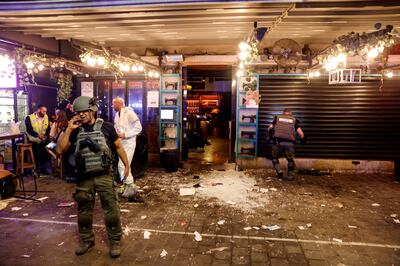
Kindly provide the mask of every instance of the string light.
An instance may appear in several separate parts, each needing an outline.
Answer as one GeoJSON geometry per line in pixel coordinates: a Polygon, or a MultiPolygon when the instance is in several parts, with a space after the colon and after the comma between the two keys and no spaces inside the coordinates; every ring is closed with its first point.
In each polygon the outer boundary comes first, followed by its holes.
{"type": "Polygon", "coordinates": [[[140,72],[144,71],[144,66],[140,64],[138,67],[138,69],[140,72]]]}
{"type": "Polygon", "coordinates": [[[240,51],[249,51],[251,47],[250,46],[247,42],[241,42],[240,41],[239,46],[240,51]]]}
{"type": "Polygon", "coordinates": [[[237,77],[242,77],[244,73],[243,70],[239,69],[236,73],[237,77]]]}
{"type": "Polygon", "coordinates": [[[371,49],[370,49],[367,54],[368,58],[372,59],[378,56],[379,52],[379,50],[375,47],[371,49]]]}
{"type": "Polygon", "coordinates": [[[385,74],[386,77],[391,78],[394,76],[394,73],[391,71],[387,72],[385,74]]]}

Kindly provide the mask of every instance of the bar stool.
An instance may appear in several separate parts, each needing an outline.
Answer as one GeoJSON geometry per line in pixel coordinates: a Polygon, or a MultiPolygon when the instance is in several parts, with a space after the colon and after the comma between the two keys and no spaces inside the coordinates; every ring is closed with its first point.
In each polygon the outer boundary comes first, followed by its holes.
{"type": "Polygon", "coordinates": [[[53,174],[55,177],[58,173],[61,179],[63,179],[63,155],[56,155],[56,158],[52,157],[53,169],[53,174]]]}
{"type": "Polygon", "coordinates": [[[18,177],[20,181],[20,188],[22,185],[22,191],[15,191],[18,192],[23,192],[24,196],[19,198],[34,200],[36,201],[38,200],[31,198],[36,195],[38,191],[37,188],[37,182],[36,180],[37,174],[34,155],[33,156],[32,144],[26,143],[19,143],[21,144],[17,144],[17,155],[16,170],[16,174],[18,177]],[[24,185],[24,176],[25,170],[32,170],[33,174],[35,189],[36,190],[30,191],[26,191],[24,185]],[[32,196],[26,197],[26,196],[26,192],[33,192],[32,196]],[[27,160],[25,160],[25,155],[26,157],[27,160]]]}

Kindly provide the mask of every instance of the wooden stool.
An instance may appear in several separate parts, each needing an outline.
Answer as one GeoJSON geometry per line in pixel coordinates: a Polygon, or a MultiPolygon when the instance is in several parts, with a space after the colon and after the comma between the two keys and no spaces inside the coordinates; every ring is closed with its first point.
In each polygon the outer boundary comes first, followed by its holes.
{"type": "Polygon", "coordinates": [[[36,170],[34,155],[33,156],[32,144],[20,143],[22,144],[17,144],[17,158],[16,171],[16,175],[23,175],[26,168],[27,169],[33,169],[34,172],[36,170]],[[25,161],[25,154],[27,154],[27,161],[25,161]]]}
{"type": "Polygon", "coordinates": [[[63,155],[58,155],[54,158],[55,157],[52,157],[53,167],[53,174],[55,177],[58,173],[61,179],[63,179],[63,155]]]}

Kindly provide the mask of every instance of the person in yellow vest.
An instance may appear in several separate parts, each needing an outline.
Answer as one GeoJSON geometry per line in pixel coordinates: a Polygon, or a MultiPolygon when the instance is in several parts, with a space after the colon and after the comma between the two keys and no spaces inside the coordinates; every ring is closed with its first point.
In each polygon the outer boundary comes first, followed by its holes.
{"type": "Polygon", "coordinates": [[[46,148],[48,141],[49,131],[50,133],[49,119],[47,113],[47,107],[43,105],[38,105],[37,111],[27,116],[25,120],[26,130],[27,136],[29,141],[32,145],[33,152],[36,165],[36,170],[44,175],[49,174],[47,170],[45,165],[48,157],[47,155],[46,148]]]}

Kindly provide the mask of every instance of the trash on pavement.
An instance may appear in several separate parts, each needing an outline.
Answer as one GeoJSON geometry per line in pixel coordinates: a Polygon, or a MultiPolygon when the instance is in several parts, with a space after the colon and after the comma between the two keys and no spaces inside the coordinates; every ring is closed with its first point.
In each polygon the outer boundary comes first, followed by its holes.
{"type": "Polygon", "coordinates": [[[253,229],[250,227],[245,227],[244,230],[247,231],[253,229]]]}
{"type": "Polygon", "coordinates": [[[126,225],[123,230],[123,233],[128,236],[131,231],[131,230],[128,225],[126,225]]]}
{"type": "Polygon", "coordinates": [[[301,194],[304,195],[308,195],[312,196],[314,194],[310,192],[305,192],[301,194]]]}
{"type": "Polygon", "coordinates": [[[227,204],[234,205],[237,203],[233,201],[226,201],[227,204]]]}
{"type": "Polygon", "coordinates": [[[58,246],[60,246],[64,244],[64,242],[62,242],[57,245],[58,246]]]}
{"type": "Polygon", "coordinates": [[[151,234],[152,233],[146,230],[144,232],[144,239],[149,239],[151,234]]]}
{"type": "Polygon", "coordinates": [[[340,239],[336,238],[332,238],[333,241],[341,243],[344,242],[340,239]]]}
{"type": "Polygon", "coordinates": [[[225,222],[225,220],[221,220],[216,223],[219,225],[223,225],[225,222]]]}
{"type": "Polygon", "coordinates": [[[312,226],[312,225],[313,224],[309,223],[305,225],[309,228],[313,227],[312,226]]]}
{"type": "Polygon", "coordinates": [[[24,218],[25,217],[29,216],[29,214],[27,213],[23,213],[24,218]]]}
{"type": "Polygon", "coordinates": [[[146,215],[142,215],[141,218],[141,220],[143,220],[147,218],[147,216],[146,215]]]}
{"type": "Polygon", "coordinates": [[[303,226],[299,226],[297,227],[301,230],[305,230],[306,228],[303,226]]]}
{"type": "Polygon", "coordinates": [[[23,256],[21,257],[29,258],[32,256],[30,255],[25,254],[20,256],[23,256]]]}
{"type": "Polygon", "coordinates": [[[255,226],[251,227],[256,230],[260,230],[260,227],[255,226]]]}
{"type": "Polygon", "coordinates": [[[195,239],[197,242],[202,241],[202,237],[201,234],[196,231],[194,232],[195,238],[195,239]]]}
{"type": "Polygon", "coordinates": [[[207,251],[207,252],[205,253],[210,254],[215,251],[219,251],[220,252],[230,248],[226,247],[217,247],[219,248],[214,248],[207,251]]]}
{"type": "Polygon", "coordinates": [[[42,202],[47,199],[49,198],[47,196],[43,196],[45,197],[42,197],[36,200],[38,200],[42,202]]]}
{"type": "Polygon", "coordinates": [[[73,202],[62,202],[64,203],[60,203],[56,206],[59,207],[70,207],[74,206],[75,203],[73,202]]]}
{"type": "Polygon", "coordinates": [[[391,214],[390,217],[395,218],[399,215],[396,214],[391,214]]]}
{"type": "Polygon", "coordinates": [[[179,223],[182,227],[183,226],[187,225],[187,221],[181,220],[183,221],[179,221],[179,223]]]}
{"type": "Polygon", "coordinates": [[[321,207],[325,207],[326,205],[325,204],[321,204],[321,207]]]}
{"type": "Polygon", "coordinates": [[[263,225],[262,228],[264,229],[268,229],[266,230],[272,231],[277,230],[281,228],[279,225],[273,225],[267,226],[263,225]]]}
{"type": "Polygon", "coordinates": [[[212,187],[213,186],[222,185],[224,184],[220,182],[211,182],[212,187]]]}
{"type": "Polygon", "coordinates": [[[168,253],[164,248],[160,254],[160,257],[166,257],[168,253]]]}
{"type": "Polygon", "coordinates": [[[196,191],[195,192],[195,188],[180,188],[180,196],[187,196],[194,195],[196,191]]]}
{"type": "Polygon", "coordinates": [[[394,223],[399,224],[400,224],[400,219],[393,219],[394,223]]]}
{"type": "Polygon", "coordinates": [[[335,205],[339,208],[343,208],[345,206],[341,203],[339,203],[335,205]]]}
{"type": "Polygon", "coordinates": [[[373,204],[370,205],[374,207],[379,207],[381,205],[377,203],[373,203],[373,204]]]}
{"type": "Polygon", "coordinates": [[[196,204],[195,203],[194,208],[196,208],[200,205],[198,204],[196,204]]]}
{"type": "Polygon", "coordinates": [[[260,188],[260,192],[263,193],[268,193],[268,188],[260,188]]]}
{"type": "Polygon", "coordinates": [[[120,209],[120,212],[123,213],[128,213],[131,211],[127,209],[120,209]]]}
{"type": "Polygon", "coordinates": [[[78,216],[74,214],[73,214],[68,216],[70,217],[68,218],[73,218],[78,216]]]}
{"type": "Polygon", "coordinates": [[[277,190],[277,189],[273,187],[271,188],[270,189],[270,190],[276,192],[277,190]]]}
{"type": "Polygon", "coordinates": [[[356,229],[359,227],[352,225],[348,225],[348,228],[352,229],[356,229]]]}
{"type": "Polygon", "coordinates": [[[14,211],[18,211],[22,209],[21,207],[12,207],[11,210],[14,211]]]}

